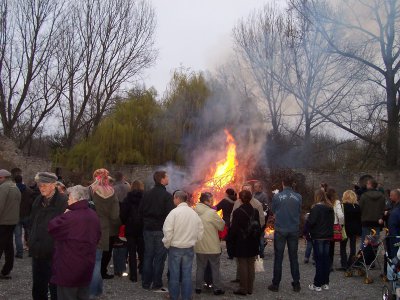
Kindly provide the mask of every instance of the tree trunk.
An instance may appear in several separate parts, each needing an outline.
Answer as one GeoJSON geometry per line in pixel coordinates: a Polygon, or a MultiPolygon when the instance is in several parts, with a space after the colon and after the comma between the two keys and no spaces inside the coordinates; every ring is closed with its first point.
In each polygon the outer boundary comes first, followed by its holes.
{"type": "Polygon", "coordinates": [[[398,162],[398,153],[399,147],[398,143],[399,135],[399,104],[398,106],[396,96],[397,92],[395,86],[394,81],[387,79],[387,110],[388,122],[387,127],[386,154],[386,167],[389,169],[396,169],[398,162]]]}

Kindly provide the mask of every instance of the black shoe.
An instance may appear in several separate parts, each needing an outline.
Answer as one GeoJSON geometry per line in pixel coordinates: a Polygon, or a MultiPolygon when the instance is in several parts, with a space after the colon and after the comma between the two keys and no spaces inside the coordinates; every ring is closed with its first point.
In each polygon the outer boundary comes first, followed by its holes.
{"type": "Polygon", "coordinates": [[[272,284],[268,286],[268,290],[269,290],[273,292],[278,292],[279,290],[279,286],[272,284]]]}
{"type": "Polygon", "coordinates": [[[102,275],[102,278],[105,279],[110,279],[114,278],[114,275],[112,275],[105,273],[107,274],[102,275]]]}
{"type": "Polygon", "coordinates": [[[220,289],[216,289],[216,291],[215,289],[213,293],[215,294],[213,295],[221,295],[225,294],[225,291],[220,289]]]}
{"type": "Polygon", "coordinates": [[[336,268],[336,271],[346,271],[346,268],[342,267],[338,268],[336,268]]]}
{"type": "Polygon", "coordinates": [[[129,280],[135,283],[136,281],[137,283],[137,278],[131,277],[130,276],[129,280]]]}
{"type": "Polygon", "coordinates": [[[230,281],[232,283],[240,283],[240,280],[239,279],[235,279],[230,281]]]}
{"type": "Polygon", "coordinates": [[[9,275],[6,275],[0,274],[0,279],[5,280],[9,280],[13,278],[9,275]]]}
{"type": "Polygon", "coordinates": [[[195,292],[197,294],[201,294],[202,290],[203,289],[197,289],[196,287],[195,292]]]}
{"type": "Polygon", "coordinates": [[[296,292],[300,292],[301,288],[300,284],[298,283],[296,284],[292,284],[293,288],[293,291],[296,292]]]}
{"type": "Polygon", "coordinates": [[[247,294],[248,293],[241,290],[236,290],[232,292],[236,295],[241,295],[246,296],[247,294]]]}

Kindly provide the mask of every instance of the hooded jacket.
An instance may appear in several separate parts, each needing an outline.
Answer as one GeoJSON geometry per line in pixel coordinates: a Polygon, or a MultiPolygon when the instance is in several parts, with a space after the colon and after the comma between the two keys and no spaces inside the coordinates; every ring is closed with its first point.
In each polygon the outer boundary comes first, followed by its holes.
{"type": "Polygon", "coordinates": [[[119,226],[120,221],[119,216],[119,203],[118,199],[114,194],[108,198],[104,198],[95,192],[92,196],[93,201],[95,204],[96,212],[100,220],[101,228],[101,238],[99,243],[98,248],[104,251],[108,251],[109,247],[109,237],[117,234],[119,226]]]}
{"type": "Polygon", "coordinates": [[[361,219],[362,225],[366,227],[370,227],[379,226],[379,219],[383,218],[385,207],[385,199],[384,194],[376,190],[369,190],[364,193],[361,196],[359,203],[361,210],[361,219]]]}
{"type": "Polygon", "coordinates": [[[202,222],[204,229],[203,238],[195,244],[195,253],[206,254],[221,254],[221,247],[218,232],[224,229],[225,222],[219,216],[215,210],[206,205],[202,203],[198,203],[195,208],[196,213],[198,214],[202,222]]]}

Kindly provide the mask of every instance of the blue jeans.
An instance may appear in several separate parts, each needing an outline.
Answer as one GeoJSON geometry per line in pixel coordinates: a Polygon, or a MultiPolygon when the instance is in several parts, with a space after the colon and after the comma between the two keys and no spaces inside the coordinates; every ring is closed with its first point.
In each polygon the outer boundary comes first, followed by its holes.
{"type": "Polygon", "coordinates": [[[117,275],[122,275],[122,273],[126,272],[126,268],[127,256],[128,251],[126,247],[122,247],[120,248],[114,248],[113,250],[113,254],[114,274],[117,275]]]}
{"type": "Polygon", "coordinates": [[[24,239],[27,241],[29,236],[28,218],[22,218],[16,226],[14,230],[14,237],[16,249],[16,256],[22,257],[23,255],[23,251],[22,232],[22,228],[24,229],[25,233],[24,239]]]}
{"type": "Polygon", "coordinates": [[[143,288],[148,289],[152,286],[153,289],[157,289],[163,287],[162,276],[165,262],[167,255],[167,250],[164,246],[162,241],[163,235],[163,231],[144,231],[143,233],[145,249],[144,254],[142,285],[143,288]]]}
{"type": "Polygon", "coordinates": [[[305,259],[309,259],[310,258],[313,246],[312,241],[310,240],[306,240],[306,246],[305,255],[305,259]]]}
{"type": "Polygon", "coordinates": [[[180,293],[182,300],[190,300],[192,297],[192,266],[194,255],[194,251],[193,247],[189,248],[180,248],[170,247],[168,251],[168,268],[170,275],[168,286],[171,300],[178,300],[180,293]],[[182,270],[182,284],[180,287],[180,273],[182,270]]]}
{"type": "Polygon", "coordinates": [[[95,297],[100,296],[103,292],[103,280],[101,274],[101,265],[102,255],[103,251],[100,249],[96,249],[96,259],[94,268],[91,282],[89,287],[90,293],[90,297],[95,297]]]}
{"type": "Polygon", "coordinates": [[[274,266],[272,283],[277,286],[279,286],[282,276],[282,265],[284,254],[285,246],[287,242],[291,273],[293,281],[292,285],[299,285],[300,276],[298,260],[298,246],[299,232],[280,232],[275,229],[274,236],[274,266]]]}
{"type": "Polygon", "coordinates": [[[325,284],[329,284],[329,280],[330,268],[331,265],[329,252],[330,248],[330,240],[313,240],[314,258],[315,259],[316,271],[314,279],[314,286],[320,287],[325,284]]]}

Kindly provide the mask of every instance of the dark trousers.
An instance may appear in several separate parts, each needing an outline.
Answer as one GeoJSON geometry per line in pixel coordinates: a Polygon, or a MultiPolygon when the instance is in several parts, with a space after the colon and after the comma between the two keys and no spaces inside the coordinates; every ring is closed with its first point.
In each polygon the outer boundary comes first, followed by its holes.
{"type": "Polygon", "coordinates": [[[32,296],[34,300],[41,300],[48,299],[48,291],[50,291],[51,300],[57,300],[57,286],[50,283],[50,279],[52,274],[52,259],[38,259],[32,258],[32,275],[33,283],[32,292],[32,296]]]}
{"type": "Polygon", "coordinates": [[[291,273],[293,281],[291,285],[295,285],[299,284],[300,278],[299,266],[298,261],[298,246],[299,232],[280,232],[275,230],[274,235],[274,267],[272,283],[277,286],[279,286],[282,276],[282,265],[286,243],[287,243],[290,265],[291,273]]]}
{"type": "Polygon", "coordinates": [[[329,284],[330,265],[331,266],[329,254],[330,244],[330,240],[313,240],[314,260],[315,258],[316,271],[314,279],[314,286],[320,287],[325,284],[329,284]]]}
{"type": "Polygon", "coordinates": [[[346,268],[350,267],[354,261],[354,258],[356,254],[356,244],[357,238],[354,234],[353,236],[347,236],[349,237],[345,240],[341,242],[341,259],[345,259],[347,258],[347,264],[346,268]],[[346,252],[347,245],[348,241],[350,245],[350,252],[348,258],[347,255],[347,250],[346,252]],[[342,256],[342,254],[342,247],[344,252],[342,256]]]}
{"type": "Polygon", "coordinates": [[[211,266],[209,260],[207,264],[207,265],[204,271],[204,282],[208,285],[213,285],[213,276],[211,266]]]}
{"type": "Polygon", "coordinates": [[[238,265],[240,281],[240,291],[251,294],[253,292],[253,288],[255,275],[255,257],[238,257],[238,265]]]}
{"type": "Polygon", "coordinates": [[[137,281],[137,271],[139,267],[139,272],[141,275],[143,267],[144,251],[144,241],[143,236],[135,237],[128,237],[127,235],[127,245],[129,256],[129,275],[131,280],[137,281]],[[137,255],[139,258],[139,265],[138,267],[137,260],[137,255]]]}
{"type": "Polygon", "coordinates": [[[13,269],[14,259],[13,233],[15,226],[15,225],[0,225],[0,259],[2,256],[4,252],[5,258],[5,262],[1,272],[2,275],[8,275],[11,271],[13,269]]]}
{"type": "Polygon", "coordinates": [[[57,296],[58,300],[88,300],[89,298],[89,286],[83,287],[75,287],[77,288],[69,287],[65,287],[57,286],[57,296]]]}
{"type": "MultiPolygon", "coordinates": [[[[347,238],[345,241],[341,241],[339,244],[340,250],[340,254],[341,260],[340,258],[341,266],[341,267],[346,269],[347,267],[347,262],[348,260],[346,252],[346,248],[347,238]]],[[[335,243],[334,241],[330,241],[330,247],[329,252],[330,262],[331,264],[330,268],[333,268],[334,254],[335,247],[335,243]]]]}
{"type": "Polygon", "coordinates": [[[103,251],[102,255],[101,266],[101,274],[103,278],[107,273],[107,268],[110,261],[112,257],[112,251],[114,242],[117,237],[115,236],[110,236],[109,239],[109,247],[108,251],[103,251]]]}

